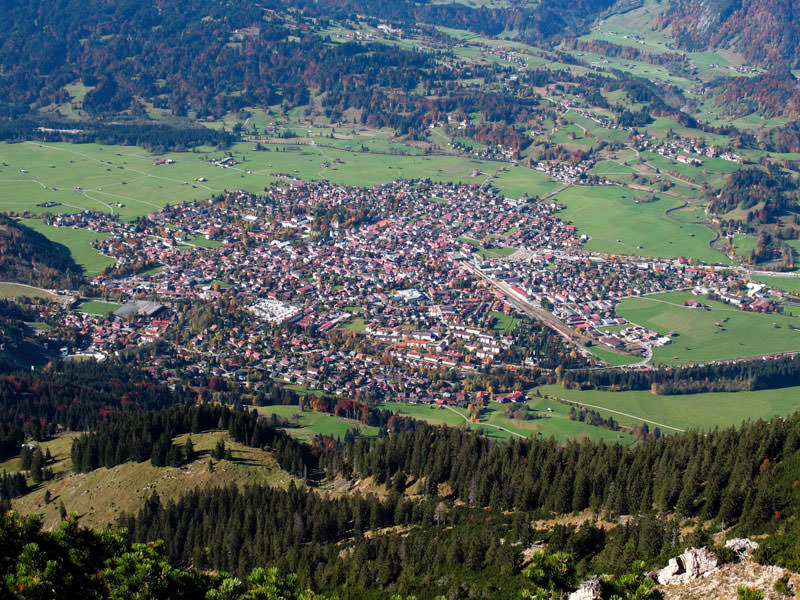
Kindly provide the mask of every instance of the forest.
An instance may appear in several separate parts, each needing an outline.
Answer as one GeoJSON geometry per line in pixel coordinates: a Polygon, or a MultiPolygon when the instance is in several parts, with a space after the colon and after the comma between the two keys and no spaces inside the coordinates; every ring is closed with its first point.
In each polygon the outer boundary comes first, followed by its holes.
{"type": "Polygon", "coordinates": [[[742,391],[762,389],[775,389],[796,385],[800,374],[800,356],[788,356],[766,361],[762,360],[741,361],[680,367],[664,367],[656,370],[638,371],[619,369],[601,370],[576,370],[566,371],[561,375],[564,386],[587,389],[593,388],[613,391],[638,390],[649,390],[663,395],[676,394],[729,391],[742,391]]]}
{"type": "Polygon", "coordinates": [[[746,60],[766,65],[787,64],[794,65],[800,57],[800,29],[796,3],[791,0],[754,0],[747,2],[730,2],[726,0],[716,0],[704,2],[700,0],[681,0],[676,2],[656,20],[656,27],[663,29],[670,27],[677,44],[686,49],[695,50],[729,46],[744,53],[746,60]]]}
{"type": "MultiPolygon", "coordinates": [[[[321,438],[299,450],[281,446],[281,439],[262,417],[217,406],[192,409],[182,428],[197,430],[212,423],[227,427],[232,438],[252,446],[274,449],[281,465],[293,454],[292,473],[306,475],[304,487],[291,482],[286,490],[253,486],[198,490],[166,505],[153,495],[138,513],[123,516],[120,521],[133,542],[163,539],[165,556],[173,563],[232,572],[242,576],[258,566],[270,565],[296,573],[302,585],[350,598],[354,588],[364,597],[382,598],[385,592],[413,593],[426,597],[445,592],[459,597],[480,590],[485,597],[504,597],[530,586],[518,550],[538,540],[548,543],[548,552],[568,552],[574,577],[596,572],[624,574],[637,559],[654,566],[687,545],[708,545],[717,526],[737,535],[770,534],[759,551],[763,560],[795,569],[800,563],[796,542],[800,533],[796,520],[800,499],[794,483],[800,475],[800,415],[745,424],[742,428],[644,439],[632,447],[584,441],[559,444],[552,440],[526,440],[498,443],[460,429],[417,424],[417,428],[378,439],[356,439],[346,442],[321,438]],[[536,531],[531,525],[532,520],[588,510],[612,519],[614,515],[634,515],[634,519],[610,529],[591,524],[536,531]],[[339,477],[370,480],[385,487],[385,495],[331,495],[322,482],[339,477]],[[687,518],[712,525],[680,533],[687,518]]],[[[130,425],[179,423],[179,410],[166,409],[121,421],[108,420],[93,433],[76,441],[72,458],[92,445],[107,448],[130,425]]],[[[216,453],[214,461],[236,461],[231,453],[216,453]]]]}
{"type": "Polygon", "coordinates": [[[17,282],[47,288],[76,289],[85,281],[82,272],[82,268],[76,264],[67,248],[50,240],[43,235],[4,215],[0,215],[0,280],[17,282]]]}

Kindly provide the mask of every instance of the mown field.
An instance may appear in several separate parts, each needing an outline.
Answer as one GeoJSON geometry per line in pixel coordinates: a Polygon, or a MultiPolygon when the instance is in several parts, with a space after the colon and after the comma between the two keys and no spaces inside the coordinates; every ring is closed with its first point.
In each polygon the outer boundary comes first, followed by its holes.
{"type": "MultiPolygon", "coordinates": [[[[761,390],[749,392],[721,393],[712,393],[666,396],[655,395],[648,391],[609,392],[593,390],[569,390],[557,385],[539,387],[542,394],[591,405],[605,416],[611,416],[622,424],[639,425],[647,418],[651,429],[659,424],[679,429],[697,428],[707,430],[717,427],[739,426],[745,420],[765,419],[790,414],[800,409],[800,386],[773,390],[761,390]]],[[[676,430],[660,427],[667,434],[676,430]]]]}
{"type": "Polygon", "coordinates": [[[639,362],[643,359],[633,356],[620,354],[597,346],[591,346],[589,349],[594,355],[610,365],[617,366],[621,366],[639,362]]]}
{"type": "Polygon", "coordinates": [[[617,307],[617,314],[633,322],[663,334],[674,332],[678,334],[671,344],[654,349],[654,359],[656,363],[676,364],[754,356],[773,353],[800,350],[800,328],[800,318],[771,314],[762,314],[742,311],[735,307],[696,296],[688,292],[671,292],[649,296],[625,299],[617,307]],[[709,306],[711,310],[683,307],[683,301],[691,299],[697,300],[709,306]]]}
{"type": "Polygon", "coordinates": [[[78,305],[77,310],[89,314],[104,316],[120,308],[123,305],[113,302],[108,302],[97,300],[88,300],[82,302],[78,305]]]}
{"type": "Polygon", "coordinates": [[[586,245],[587,249],[607,253],[653,257],[677,257],[682,256],[710,263],[730,263],[725,256],[708,246],[716,235],[705,225],[685,224],[670,218],[665,212],[681,204],[679,200],[666,196],[661,196],[654,202],[636,204],[634,198],[645,194],[611,186],[599,187],[581,187],[573,186],[555,196],[557,200],[567,207],[557,215],[563,220],[572,222],[577,228],[579,233],[592,236],[586,245]]]}

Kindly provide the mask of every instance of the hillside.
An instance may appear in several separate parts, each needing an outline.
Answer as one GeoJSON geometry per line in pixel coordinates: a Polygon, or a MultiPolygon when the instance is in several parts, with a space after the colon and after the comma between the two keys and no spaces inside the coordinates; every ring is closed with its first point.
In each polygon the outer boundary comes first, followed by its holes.
{"type": "Polygon", "coordinates": [[[62,245],[52,242],[48,238],[24,225],[5,216],[0,215],[0,281],[9,281],[47,288],[75,289],[83,283],[82,269],[73,260],[68,249],[62,245]]]}
{"type": "Polygon", "coordinates": [[[788,64],[793,66],[800,57],[800,11],[795,0],[676,0],[674,4],[657,22],[657,26],[664,28],[670,25],[672,34],[679,46],[689,50],[706,50],[725,48],[741,52],[747,60],[764,65],[788,64]]]}
{"type": "MultiPolygon", "coordinates": [[[[93,527],[103,527],[117,520],[122,513],[136,513],[143,505],[145,500],[155,493],[165,501],[176,500],[191,490],[236,484],[286,487],[293,478],[280,469],[271,453],[260,449],[249,448],[230,439],[224,432],[216,431],[190,435],[195,449],[195,459],[179,468],[157,468],[148,463],[129,462],[110,468],[101,468],[88,473],[71,473],[70,448],[75,434],[67,434],[40,445],[44,450],[50,450],[54,460],[52,467],[55,478],[32,488],[26,495],[13,500],[13,508],[22,515],[42,514],[44,527],[56,527],[60,520],[59,511],[62,502],[67,511],[80,515],[82,524],[93,527]],[[210,453],[220,439],[224,439],[233,456],[232,460],[212,461],[213,466],[209,468],[210,453]],[[45,496],[49,491],[50,499],[46,501],[45,496]]],[[[12,469],[19,465],[13,460],[1,465],[12,469]]],[[[186,436],[175,439],[176,443],[185,444],[186,436]]]]}

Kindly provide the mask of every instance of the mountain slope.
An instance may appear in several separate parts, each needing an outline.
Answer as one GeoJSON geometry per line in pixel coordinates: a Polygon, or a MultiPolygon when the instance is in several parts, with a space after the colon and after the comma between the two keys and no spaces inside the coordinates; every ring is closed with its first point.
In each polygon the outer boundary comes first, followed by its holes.
{"type": "Polygon", "coordinates": [[[783,63],[796,64],[800,58],[800,6],[793,0],[677,0],[672,8],[668,9],[656,22],[661,29],[671,25],[674,38],[681,47],[691,50],[704,50],[725,48],[741,52],[748,61],[770,66],[783,63]]]}
{"type": "Polygon", "coordinates": [[[82,268],[75,263],[66,247],[51,241],[41,234],[5,216],[0,215],[0,281],[10,281],[48,288],[62,288],[75,289],[83,283],[82,268]]]}

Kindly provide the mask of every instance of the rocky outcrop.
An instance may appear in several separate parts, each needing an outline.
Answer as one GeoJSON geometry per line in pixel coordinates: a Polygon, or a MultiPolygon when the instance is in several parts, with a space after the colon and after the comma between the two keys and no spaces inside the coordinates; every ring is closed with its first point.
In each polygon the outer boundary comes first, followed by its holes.
{"type": "Polygon", "coordinates": [[[569,595],[568,600],[601,600],[602,596],[602,588],[599,577],[594,576],[591,578],[581,583],[578,589],[569,595]]]}
{"type": "Polygon", "coordinates": [[[689,548],[681,555],[670,560],[666,567],[661,570],[658,575],[658,583],[662,585],[672,585],[684,583],[706,575],[716,569],[718,562],[714,554],[705,548],[689,548]]]}
{"type": "Polygon", "coordinates": [[[725,541],[725,547],[732,549],[736,553],[739,560],[746,560],[752,558],[753,553],[758,549],[759,545],[758,543],[746,538],[736,538],[725,541]]]}
{"type": "Polygon", "coordinates": [[[784,569],[773,566],[765,566],[749,561],[740,563],[730,563],[722,565],[706,576],[682,584],[662,586],[657,588],[663,595],[665,600],[736,600],[738,586],[745,586],[753,587],[764,592],[764,600],[786,600],[798,596],[785,596],[774,590],[775,583],[779,578],[789,573],[784,569]]]}

